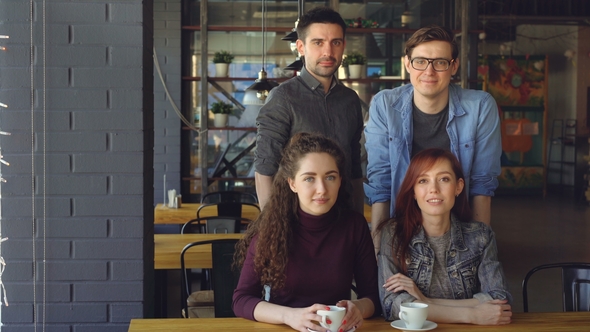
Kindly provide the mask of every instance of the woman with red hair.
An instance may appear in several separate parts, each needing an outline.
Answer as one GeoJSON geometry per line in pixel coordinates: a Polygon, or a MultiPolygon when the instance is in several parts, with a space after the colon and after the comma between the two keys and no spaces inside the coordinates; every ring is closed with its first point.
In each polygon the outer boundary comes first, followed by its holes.
{"type": "Polygon", "coordinates": [[[512,299],[500,264],[497,258],[497,248],[494,234],[490,227],[483,223],[471,220],[471,213],[464,189],[464,176],[459,162],[451,152],[441,149],[425,149],[413,157],[401,186],[395,205],[394,218],[380,225],[378,230],[381,241],[377,256],[379,272],[380,296],[385,318],[391,320],[398,319],[401,303],[418,302],[429,304],[427,319],[435,322],[450,323],[468,323],[486,325],[509,324],[512,316],[510,303],[512,299]]]}

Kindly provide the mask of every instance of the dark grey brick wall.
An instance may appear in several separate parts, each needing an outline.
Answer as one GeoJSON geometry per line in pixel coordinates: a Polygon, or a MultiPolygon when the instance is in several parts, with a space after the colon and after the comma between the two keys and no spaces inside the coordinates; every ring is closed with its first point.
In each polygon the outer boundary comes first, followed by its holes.
{"type": "MultiPolygon", "coordinates": [[[[154,66],[154,126],[155,134],[154,157],[154,203],[162,203],[164,196],[163,192],[164,174],[166,175],[166,189],[176,189],[179,193],[181,189],[180,160],[180,133],[181,121],[177,116],[169,100],[166,96],[163,85],[154,66]]],[[[180,46],[181,34],[181,0],[154,0],[154,45],[164,80],[173,100],[180,109],[181,102],[181,50],[180,46]]]]}
{"type": "MultiPolygon", "coordinates": [[[[153,315],[153,272],[154,90],[152,54],[154,27],[154,2],[139,0],[47,0],[44,22],[42,0],[34,0],[33,40],[35,64],[31,67],[29,0],[0,0],[0,34],[11,37],[0,42],[8,50],[0,53],[0,102],[8,104],[8,109],[0,108],[0,130],[11,132],[12,136],[0,136],[3,157],[12,165],[2,167],[2,176],[8,180],[1,187],[2,236],[10,239],[2,244],[2,255],[8,264],[3,276],[10,306],[1,308],[2,331],[15,332],[35,331],[35,327],[48,331],[72,332],[127,331],[130,319],[153,315]],[[34,76],[34,98],[31,102],[31,70],[34,76]],[[46,25],[45,48],[42,37],[46,25]]],[[[171,7],[180,15],[180,0],[171,7]]],[[[179,18],[175,27],[180,36],[179,18]]]]}

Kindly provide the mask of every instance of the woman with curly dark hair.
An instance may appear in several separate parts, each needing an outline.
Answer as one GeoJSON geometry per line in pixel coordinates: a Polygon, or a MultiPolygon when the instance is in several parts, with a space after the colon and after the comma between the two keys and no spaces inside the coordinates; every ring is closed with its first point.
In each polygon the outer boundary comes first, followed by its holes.
{"type": "Polygon", "coordinates": [[[326,329],[315,323],[322,320],[316,312],[334,304],[348,308],[340,331],[346,331],[360,326],[365,318],[373,316],[379,302],[376,261],[369,229],[365,217],[349,209],[344,188],[344,155],[336,143],[320,135],[301,133],[293,136],[284,150],[278,171],[273,180],[270,199],[257,220],[251,223],[243,239],[238,243],[235,263],[242,268],[240,280],[233,297],[233,310],[237,316],[268,323],[286,324],[299,331],[313,330],[326,332],[326,329]],[[353,278],[356,283],[358,299],[350,301],[353,278]]]}

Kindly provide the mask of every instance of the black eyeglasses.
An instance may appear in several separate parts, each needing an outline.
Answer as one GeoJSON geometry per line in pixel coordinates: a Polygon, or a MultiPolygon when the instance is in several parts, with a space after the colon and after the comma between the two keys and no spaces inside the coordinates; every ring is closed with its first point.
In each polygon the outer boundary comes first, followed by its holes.
{"type": "Polygon", "coordinates": [[[414,69],[421,71],[425,71],[430,64],[432,64],[433,68],[436,72],[443,72],[448,70],[452,62],[454,62],[454,59],[449,60],[441,58],[432,59],[420,57],[415,58],[411,59],[411,64],[414,69]]]}

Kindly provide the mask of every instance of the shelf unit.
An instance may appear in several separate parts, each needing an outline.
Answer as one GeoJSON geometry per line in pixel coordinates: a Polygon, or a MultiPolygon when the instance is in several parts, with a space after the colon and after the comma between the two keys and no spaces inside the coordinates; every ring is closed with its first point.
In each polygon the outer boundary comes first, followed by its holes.
{"type": "MultiPolygon", "coordinates": [[[[269,79],[280,83],[293,76],[280,69],[295,60],[288,43],[280,39],[292,30],[297,17],[297,2],[267,1],[267,20],[265,38],[267,64],[261,64],[262,44],[260,1],[241,1],[237,2],[182,0],[182,87],[183,112],[187,117],[199,119],[200,133],[192,133],[187,130],[183,131],[181,168],[183,176],[182,193],[186,201],[198,200],[197,194],[209,192],[210,180],[249,181],[250,177],[210,177],[209,168],[217,160],[210,155],[220,151],[217,141],[213,150],[209,145],[218,138],[211,137],[212,133],[227,132],[223,139],[231,140],[235,132],[249,130],[240,128],[208,128],[208,107],[211,101],[228,99],[242,110],[247,109],[239,101],[246,87],[253,83],[262,67],[267,71],[269,79]],[[230,66],[229,77],[214,77],[211,55],[218,50],[227,50],[236,57],[230,66]],[[269,69],[268,64],[278,67],[269,69]]],[[[372,96],[380,90],[392,88],[408,82],[401,60],[404,41],[420,27],[432,23],[445,25],[456,20],[453,1],[442,1],[426,5],[416,4],[412,8],[417,14],[413,23],[406,27],[401,27],[401,16],[407,9],[403,3],[345,3],[338,0],[305,2],[305,11],[318,6],[329,6],[337,9],[345,20],[362,16],[373,19],[380,23],[378,28],[347,28],[346,35],[347,46],[345,52],[360,51],[366,55],[369,61],[360,79],[348,79],[344,69],[340,68],[337,74],[342,83],[356,91],[367,109],[372,96]]],[[[469,30],[470,39],[482,31],[469,30]]],[[[476,83],[477,79],[471,79],[469,83],[476,83]]],[[[224,140],[223,145],[232,143],[224,140]]]]}
{"type": "Polygon", "coordinates": [[[559,180],[557,183],[560,187],[567,186],[573,186],[574,182],[566,181],[565,175],[570,174],[572,181],[576,163],[576,153],[575,149],[576,145],[576,135],[577,121],[574,119],[554,119],[552,123],[547,164],[547,169],[548,175],[553,172],[558,174],[559,180]]]}

